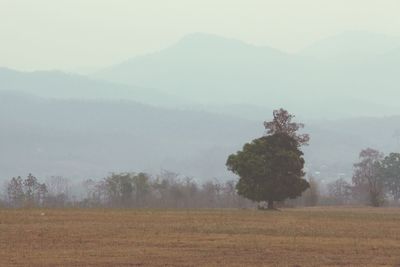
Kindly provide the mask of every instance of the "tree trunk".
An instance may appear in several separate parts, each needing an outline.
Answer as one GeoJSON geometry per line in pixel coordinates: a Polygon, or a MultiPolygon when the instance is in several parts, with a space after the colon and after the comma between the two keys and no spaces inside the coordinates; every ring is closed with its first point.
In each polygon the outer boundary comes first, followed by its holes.
{"type": "Polygon", "coordinates": [[[268,206],[267,206],[269,210],[275,209],[274,208],[274,204],[273,206],[274,202],[273,204],[274,201],[272,200],[268,200],[268,206]]]}

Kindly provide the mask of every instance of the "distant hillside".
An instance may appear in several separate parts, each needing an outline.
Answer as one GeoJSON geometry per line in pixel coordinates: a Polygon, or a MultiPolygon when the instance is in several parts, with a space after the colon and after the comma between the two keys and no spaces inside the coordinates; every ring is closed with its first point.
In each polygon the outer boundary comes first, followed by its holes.
{"type": "Polygon", "coordinates": [[[300,51],[298,55],[309,57],[323,61],[327,60],[339,62],[340,61],[363,61],[372,59],[381,56],[390,51],[399,47],[400,47],[400,38],[393,37],[382,34],[370,33],[371,32],[350,31],[323,39],[314,43],[300,51]]]}
{"type": "Polygon", "coordinates": [[[201,179],[233,177],[225,169],[225,158],[247,142],[263,133],[262,121],[270,118],[272,109],[284,107],[306,123],[306,131],[311,134],[310,146],[304,148],[308,172],[322,178],[335,178],[341,173],[350,178],[353,164],[361,148],[372,147],[386,152],[400,151],[399,144],[393,136],[393,132],[400,130],[400,116],[382,116],[400,113],[399,90],[400,78],[397,72],[400,66],[400,49],[391,40],[361,35],[349,40],[352,45],[342,41],[341,36],[319,43],[297,55],[289,55],[268,47],[256,47],[239,41],[211,35],[195,34],[186,37],[175,45],[157,53],[134,58],[89,77],[53,71],[27,72],[0,69],[0,179],[32,172],[38,175],[62,175],[79,178],[101,177],[112,171],[143,171],[156,172],[167,169],[201,179]],[[369,38],[378,38],[360,50],[361,57],[356,55],[357,45],[366,43],[369,38]],[[342,47],[333,44],[344,42],[342,47]],[[324,59],[321,55],[331,55],[324,59]]]}
{"type": "MultiPolygon", "coordinates": [[[[200,103],[222,103],[251,102],[254,95],[244,95],[242,91],[254,92],[260,90],[260,86],[267,85],[264,82],[282,75],[284,69],[292,68],[290,56],[272,48],[252,46],[236,40],[227,39],[212,35],[200,34],[193,34],[187,36],[175,45],[157,53],[137,57],[98,73],[95,77],[130,84],[137,84],[141,86],[158,88],[196,100],[200,103]]],[[[286,81],[281,86],[287,85],[286,81]]],[[[267,88],[272,90],[275,88],[267,88]]]]}
{"type": "Polygon", "coordinates": [[[168,93],[174,94],[204,105],[217,105],[222,103],[226,105],[241,104],[273,107],[284,106],[293,111],[313,117],[330,117],[365,116],[400,114],[400,103],[393,97],[398,91],[400,76],[393,71],[400,66],[400,59],[396,57],[384,57],[397,46],[397,39],[365,33],[348,33],[319,42],[296,55],[286,54],[268,47],[258,47],[235,40],[204,34],[193,34],[186,37],[173,46],[156,53],[133,58],[118,65],[109,67],[93,76],[100,79],[152,88],[159,88],[168,93]],[[319,114],[315,116],[317,109],[319,114]]]}
{"type": "MultiPolygon", "coordinates": [[[[156,173],[163,169],[175,171],[201,180],[214,178],[225,179],[233,176],[226,171],[225,163],[227,156],[241,148],[243,144],[263,134],[262,120],[253,121],[205,112],[159,108],[128,101],[59,100],[39,98],[27,95],[0,92],[0,180],[16,175],[25,175],[30,172],[39,176],[60,175],[76,178],[99,178],[113,171],[145,171],[156,173]]],[[[359,150],[368,146],[383,150],[385,152],[400,151],[393,133],[400,128],[400,117],[389,117],[385,118],[364,118],[329,121],[306,121],[306,131],[311,134],[310,146],[304,148],[308,172],[320,178],[336,179],[339,173],[345,173],[346,178],[351,175],[352,165],[357,158],[359,150]]],[[[272,114],[266,114],[265,119],[270,119],[272,114]]]]}
{"type": "Polygon", "coordinates": [[[226,177],[227,173],[224,166],[227,155],[235,151],[247,140],[262,134],[261,124],[231,117],[192,111],[183,111],[153,107],[129,101],[54,100],[32,97],[27,95],[4,93],[0,92],[0,172],[0,178],[32,172],[38,175],[63,175],[82,178],[100,177],[112,171],[147,171],[156,172],[167,169],[200,178],[226,177]]]}
{"type": "Polygon", "coordinates": [[[172,105],[185,103],[181,98],[165,93],[155,89],[142,88],[130,85],[125,85],[103,81],[98,81],[84,76],[56,71],[21,72],[4,68],[0,68],[0,91],[17,92],[27,93],[32,95],[50,98],[67,99],[119,100],[120,99],[151,103],[155,105],[172,105]]]}

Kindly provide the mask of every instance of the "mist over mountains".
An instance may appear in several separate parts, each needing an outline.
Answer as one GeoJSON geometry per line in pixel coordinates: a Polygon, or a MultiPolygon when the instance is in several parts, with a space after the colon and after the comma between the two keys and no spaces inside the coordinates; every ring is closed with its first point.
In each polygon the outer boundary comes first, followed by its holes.
{"type": "Polygon", "coordinates": [[[388,36],[384,34],[366,32],[356,31],[348,31],[338,35],[333,36],[318,41],[301,50],[298,54],[305,57],[316,59],[322,61],[343,62],[347,61],[352,62],[360,61],[363,62],[390,54],[394,51],[400,49],[400,38],[396,37],[388,36]]]}
{"type": "Polygon", "coordinates": [[[153,54],[136,57],[89,76],[53,71],[21,72],[4,68],[0,68],[0,180],[32,172],[39,176],[61,175],[73,178],[100,178],[113,171],[147,171],[152,173],[167,169],[203,180],[215,178],[222,179],[233,178],[225,169],[225,161],[228,155],[236,151],[246,142],[263,134],[262,122],[271,118],[272,109],[283,107],[294,113],[299,120],[306,123],[305,131],[311,134],[310,146],[304,148],[308,172],[321,178],[332,179],[338,176],[350,177],[353,163],[357,158],[359,150],[368,146],[387,152],[400,150],[399,144],[392,134],[400,128],[400,104],[396,96],[400,78],[396,71],[400,64],[400,43],[398,39],[376,34],[350,32],[318,42],[296,54],[288,54],[269,47],[258,47],[239,41],[206,34],[191,34],[173,46],[153,54]]]}
{"type": "Polygon", "coordinates": [[[65,99],[81,99],[104,100],[131,100],[149,103],[156,105],[160,104],[165,105],[169,104],[174,105],[185,103],[177,96],[170,95],[153,88],[143,88],[135,86],[96,80],[86,76],[58,71],[46,71],[22,72],[5,68],[0,68],[0,91],[21,92],[46,98],[65,99]]]}
{"type": "Polygon", "coordinates": [[[278,103],[296,113],[317,118],[322,116],[333,117],[390,115],[399,111],[399,103],[391,97],[397,90],[400,79],[396,72],[400,59],[392,55],[400,46],[398,39],[376,34],[355,32],[333,37],[315,44],[297,54],[287,54],[272,48],[249,45],[239,41],[206,34],[193,34],[185,37],[173,46],[153,54],[136,57],[97,73],[94,77],[129,84],[153,88],[159,88],[166,92],[182,96],[200,104],[246,104],[273,107],[278,103]],[[317,109],[321,114],[315,114],[317,109]]]}
{"type": "MultiPolygon", "coordinates": [[[[0,171],[1,178],[32,172],[40,176],[59,175],[75,178],[98,178],[106,175],[110,172],[127,171],[146,171],[154,173],[167,169],[202,180],[217,178],[223,180],[233,177],[225,170],[225,162],[228,155],[240,149],[243,144],[263,134],[262,122],[198,111],[178,110],[151,106],[131,101],[110,101],[47,99],[21,94],[0,92],[0,124],[2,128],[0,135],[0,171]]],[[[352,162],[357,159],[358,150],[370,146],[389,152],[399,148],[393,134],[400,122],[400,116],[395,117],[331,120],[306,122],[306,131],[310,133],[312,138],[309,146],[304,148],[309,174],[320,174],[322,178],[334,178],[343,173],[348,176],[351,174],[352,162]]]]}
{"type": "Polygon", "coordinates": [[[244,142],[262,134],[261,124],[231,117],[202,112],[158,108],[131,101],[110,101],[45,99],[26,95],[0,92],[0,124],[2,128],[0,142],[2,149],[0,153],[0,173],[2,177],[33,172],[39,175],[61,175],[79,178],[101,177],[113,171],[138,171],[159,172],[164,169],[199,178],[226,178],[227,173],[224,167],[226,155],[239,149],[244,142]]]}

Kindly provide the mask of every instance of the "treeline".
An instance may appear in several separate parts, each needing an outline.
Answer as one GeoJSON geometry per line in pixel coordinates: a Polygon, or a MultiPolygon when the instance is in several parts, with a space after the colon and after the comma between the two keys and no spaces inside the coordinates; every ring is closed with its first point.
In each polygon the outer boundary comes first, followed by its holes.
{"type": "Polygon", "coordinates": [[[252,205],[252,203],[236,194],[235,185],[235,181],[220,182],[216,181],[209,181],[202,184],[199,184],[190,178],[180,178],[177,174],[169,172],[164,172],[163,174],[153,177],[144,173],[128,173],[114,174],[98,182],[95,182],[90,180],[85,182],[85,186],[87,195],[79,204],[84,207],[113,207],[136,208],[244,208],[252,205]]]}
{"type": "MultiPolygon", "coordinates": [[[[6,181],[0,201],[0,206],[13,208],[28,207],[45,207],[116,208],[255,208],[260,203],[255,203],[238,195],[236,187],[237,181],[220,182],[216,180],[199,183],[193,179],[181,176],[172,172],[165,171],[160,174],[154,176],[144,173],[114,173],[103,179],[95,181],[90,179],[74,185],[69,179],[61,177],[51,177],[43,181],[30,174],[26,178],[14,177],[6,181]]],[[[360,152],[360,161],[354,164],[354,172],[351,180],[339,179],[326,184],[322,184],[311,176],[307,180],[310,186],[300,197],[276,203],[278,207],[282,207],[338,205],[370,205],[374,206],[391,205],[398,205],[400,198],[400,153],[392,153],[386,156],[376,150],[368,148],[360,152]]]]}
{"type": "MultiPolygon", "coordinates": [[[[398,206],[400,198],[400,153],[391,153],[387,156],[375,149],[368,148],[361,151],[359,155],[359,162],[355,163],[353,175],[350,182],[342,178],[329,183],[323,187],[319,185],[317,181],[313,179],[309,180],[310,188],[303,195],[312,194],[314,197],[305,198],[314,200],[312,204],[325,205],[368,205],[377,207],[387,205],[398,206]]],[[[296,199],[295,203],[299,202],[296,199]]]]}
{"type": "Polygon", "coordinates": [[[182,178],[173,172],[164,172],[154,177],[145,173],[115,173],[99,181],[87,180],[74,187],[69,179],[61,177],[51,177],[44,182],[40,182],[36,177],[30,174],[25,178],[17,177],[11,178],[6,184],[3,196],[0,205],[6,207],[70,207],[93,208],[107,207],[112,208],[243,208],[255,206],[251,202],[237,195],[234,181],[220,182],[216,180],[200,184],[189,178],[182,178]]]}
{"type": "Polygon", "coordinates": [[[354,164],[354,171],[351,184],[342,179],[330,184],[328,188],[330,196],[333,197],[338,204],[344,204],[352,202],[362,204],[366,204],[377,207],[389,203],[398,204],[400,197],[400,153],[391,153],[385,157],[383,153],[376,150],[368,148],[361,151],[359,155],[360,161],[354,164]]]}
{"type": "MultiPolygon", "coordinates": [[[[236,181],[231,180],[224,182],[213,180],[202,183],[198,183],[193,179],[186,177],[181,177],[175,173],[166,171],[158,175],[154,176],[144,173],[115,173],[103,179],[96,181],[90,179],[74,185],[69,179],[57,176],[49,178],[42,182],[30,173],[26,178],[14,177],[5,183],[3,196],[0,202],[0,206],[12,208],[43,207],[48,208],[70,208],[74,207],[81,208],[179,208],[183,209],[190,208],[256,208],[257,204],[238,195],[236,189],[236,181]]],[[[305,206],[317,205],[319,196],[317,192],[316,181],[313,186],[305,192],[302,197],[297,199],[296,205],[305,206]]],[[[288,205],[282,202],[278,206],[288,205]]]]}

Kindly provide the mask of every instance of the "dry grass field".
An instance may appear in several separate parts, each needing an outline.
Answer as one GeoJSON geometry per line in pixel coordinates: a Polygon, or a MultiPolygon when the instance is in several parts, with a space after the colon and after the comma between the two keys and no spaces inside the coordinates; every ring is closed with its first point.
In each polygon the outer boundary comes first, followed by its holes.
{"type": "Polygon", "coordinates": [[[280,212],[272,212],[249,210],[191,210],[185,211],[131,210],[0,210],[0,266],[202,266],[377,266],[400,266],[400,210],[383,208],[310,208],[308,209],[286,209],[280,212]]]}

